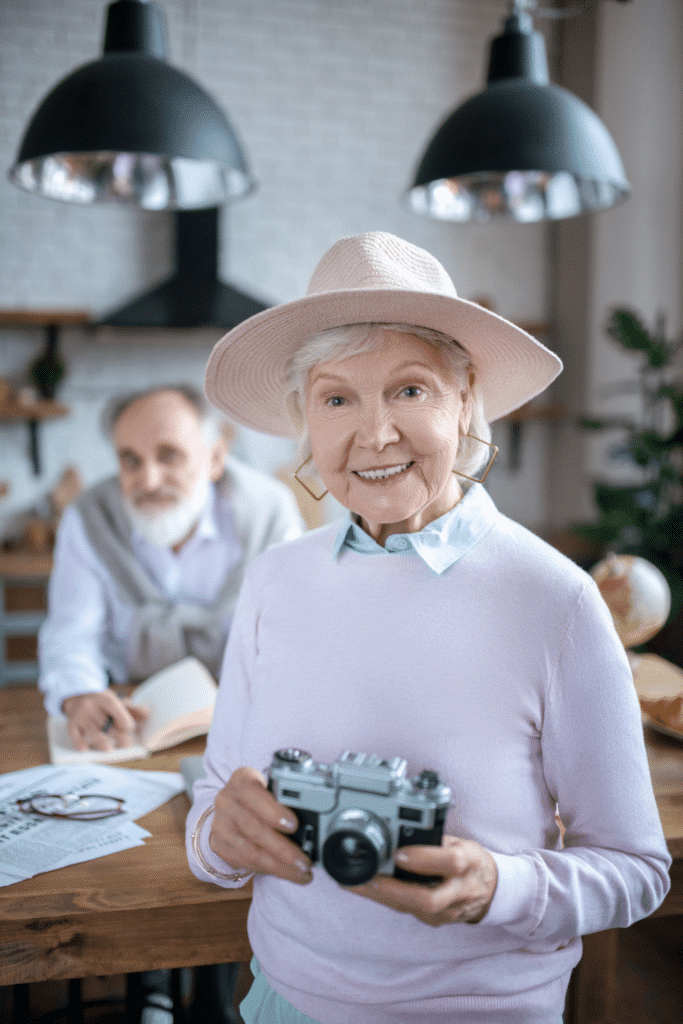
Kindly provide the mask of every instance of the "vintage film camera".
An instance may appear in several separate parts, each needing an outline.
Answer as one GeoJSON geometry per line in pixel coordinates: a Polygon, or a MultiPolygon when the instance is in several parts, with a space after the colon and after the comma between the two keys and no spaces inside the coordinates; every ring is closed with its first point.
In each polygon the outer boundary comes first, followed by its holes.
{"type": "Polygon", "coordinates": [[[451,796],[450,790],[432,770],[424,770],[411,780],[406,778],[407,761],[399,756],[387,761],[373,754],[346,752],[333,764],[316,763],[308,752],[292,747],[275,752],[269,771],[269,788],[277,800],[294,811],[300,825],[291,837],[314,862],[321,861],[327,872],[341,885],[358,885],[368,881],[380,870],[406,880],[428,883],[438,879],[405,871],[392,863],[395,851],[405,845],[440,845],[451,796]]]}

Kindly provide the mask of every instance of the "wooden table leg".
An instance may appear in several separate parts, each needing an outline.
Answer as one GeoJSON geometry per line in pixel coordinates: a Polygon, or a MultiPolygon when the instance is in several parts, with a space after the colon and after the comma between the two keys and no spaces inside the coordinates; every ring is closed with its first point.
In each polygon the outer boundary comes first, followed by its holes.
{"type": "Polygon", "coordinates": [[[606,931],[583,936],[583,956],[573,973],[569,987],[565,1020],[565,1024],[614,1024],[616,1011],[616,976],[619,929],[611,929],[606,931]]]}

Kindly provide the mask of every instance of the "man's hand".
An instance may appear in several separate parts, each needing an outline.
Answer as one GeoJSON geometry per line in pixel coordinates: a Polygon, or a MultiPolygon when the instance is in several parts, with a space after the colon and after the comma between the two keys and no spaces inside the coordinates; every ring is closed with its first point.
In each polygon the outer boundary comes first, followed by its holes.
{"type": "Polygon", "coordinates": [[[106,751],[119,747],[130,746],[134,740],[134,732],[138,723],[143,721],[149,716],[149,709],[136,706],[127,700],[121,701],[111,689],[67,697],[62,704],[62,710],[67,717],[69,733],[74,749],[81,751],[92,749],[106,751]]]}
{"type": "Polygon", "coordinates": [[[310,882],[312,878],[310,859],[285,835],[296,831],[299,822],[291,810],[278,803],[267,788],[264,777],[253,768],[242,767],[235,770],[225,786],[216,796],[213,822],[208,844],[217,855],[234,869],[272,875],[302,884],[310,882]]]}
{"type": "Polygon", "coordinates": [[[401,868],[419,874],[440,876],[443,880],[433,886],[402,881],[392,877],[379,875],[366,884],[348,889],[399,911],[412,914],[424,923],[434,926],[456,922],[477,923],[485,916],[494,894],[497,883],[497,867],[490,853],[478,843],[445,835],[441,846],[408,846],[398,850],[395,859],[401,868]]]}

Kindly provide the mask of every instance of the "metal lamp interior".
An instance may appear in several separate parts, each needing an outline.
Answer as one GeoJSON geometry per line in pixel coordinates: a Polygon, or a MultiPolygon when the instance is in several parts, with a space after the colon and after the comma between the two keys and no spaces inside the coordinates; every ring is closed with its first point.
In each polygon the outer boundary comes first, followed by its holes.
{"type": "Polygon", "coordinates": [[[111,202],[132,204],[150,210],[176,210],[212,207],[247,194],[255,187],[236,135],[225,115],[201,86],[166,62],[165,23],[163,12],[152,0],[116,0],[108,5],[102,58],[80,67],[56,85],[37,108],[25,132],[15,164],[9,171],[9,180],[29,193],[76,204],[111,202]]]}
{"type": "Polygon", "coordinates": [[[405,198],[408,206],[414,213],[440,220],[484,222],[501,217],[524,223],[561,219],[614,206],[631,193],[618,150],[604,124],[590,108],[572,93],[549,82],[544,38],[534,30],[531,16],[513,3],[513,13],[506,19],[503,33],[492,41],[487,88],[461,105],[443,123],[428,146],[405,198]]]}

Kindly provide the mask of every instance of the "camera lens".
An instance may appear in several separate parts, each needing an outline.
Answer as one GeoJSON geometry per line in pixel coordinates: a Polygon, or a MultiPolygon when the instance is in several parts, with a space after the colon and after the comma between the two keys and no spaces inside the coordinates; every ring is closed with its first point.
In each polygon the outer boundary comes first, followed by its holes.
{"type": "Polygon", "coordinates": [[[331,836],[323,846],[323,864],[330,875],[339,883],[349,885],[361,884],[371,879],[377,872],[379,865],[377,852],[374,846],[363,837],[350,831],[343,831],[331,836]]]}
{"type": "Polygon", "coordinates": [[[378,818],[366,811],[350,809],[342,812],[333,820],[322,850],[322,863],[329,874],[339,883],[345,885],[358,885],[368,881],[376,874],[389,855],[389,844],[386,829],[378,818]]]}

